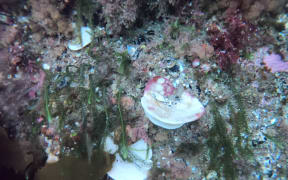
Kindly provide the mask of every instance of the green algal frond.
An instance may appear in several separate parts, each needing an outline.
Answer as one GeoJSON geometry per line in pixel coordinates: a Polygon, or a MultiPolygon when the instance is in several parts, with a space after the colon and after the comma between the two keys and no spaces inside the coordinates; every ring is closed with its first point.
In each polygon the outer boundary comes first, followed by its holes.
{"type": "Polygon", "coordinates": [[[233,161],[235,155],[235,151],[231,140],[227,135],[226,129],[225,127],[225,123],[221,116],[215,103],[213,103],[212,106],[212,111],[214,118],[214,122],[213,126],[209,132],[209,138],[207,142],[207,145],[209,149],[209,153],[210,159],[209,169],[216,170],[218,174],[223,174],[226,179],[236,179],[237,175],[237,170],[233,161]]]}

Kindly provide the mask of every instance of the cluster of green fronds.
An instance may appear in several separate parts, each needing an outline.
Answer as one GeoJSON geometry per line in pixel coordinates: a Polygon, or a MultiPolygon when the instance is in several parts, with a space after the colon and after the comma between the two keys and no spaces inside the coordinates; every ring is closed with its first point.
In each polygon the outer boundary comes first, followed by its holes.
{"type": "Polygon", "coordinates": [[[119,153],[123,160],[131,160],[129,154],[129,148],[127,143],[126,126],[124,122],[123,117],[122,110],[120,102],[121,95],[121,91],[120,89],[117,95],[117,105],[119,116],[121,127],[121,135],[119,147],[119,153]]]}
{"type": "Polygon", "coordinates": [[[218,110],[216,102],[211,103],[212,108],[212,112],[214,117],[214,123],[209,133],[209,138],[207,144],[210,151],[210,163],[209,168],[216,170],[220,175],[222,171],[226,179],[235,179],[238,172],[237,166],[232,161],[239,159],[244,159],[248,163],[249,159],[254,156],[249,143],[250,141],[249,136],[250,134],[247,120],[247,116],[246,109],[243,102],[241,95],[238,93],[233,85],[236,85],[231,82],[230,86],[234,95],[233,97],[236,101],[237,111],[229,102],[228,105],[230,116],[230,122],[232,125],[232,132],[231,137],[227,136],[225,121],[221,116],[218,110]]]}
{"type": "Polygon", "coordinates": [[[254,58],[254,54],[250,52],[244,52],[243,55],[244,58],[248,60],[253,60],[254,58]]]}
{"type": "Polygon", "coordinates": [[[179,37],[180,31],[180,25],[178,20],[177,20],[171,24],[170,38],[175,40],[176,39],[179,37]]]}
{"type": "Polygon", "coordinates": [[[169,34],[171,39],[176,40],[179,36],[181,31],[182,32],[187,32],[191,34],[191,36],[194,36],[196,32],[196,27],[193,25],[189,26],[185,25],[181,25],[178,19],[171,24],[170,34],[169,34]]]}
{"type": "Polygon", "coordinates": [[[128,146],[127,139],[126,129],[126,125],[123,118],[123,114],[120,102],[121,95],[121,91],[123,90],[120,89],[117,94],[117,107],[120,121],[121,129],[121,134],[119,146],[119,153],[123,160],[127,161],[131,161],[136,160],[140,161],[143,163],[145,163],[145,161],[143,161],[134,156],[131,152],[131,150],[136,151],[146,151],[146,158],[148,157],[149,153],[149,148],[145,149],[132,149],[132,148],[128,146]]]}
{"type": "MultiPolygon", "coordinates": [[[[109,82],[103,81],[99,81],[97,78],[97,74],[89,75],[89,90],[85,86],[85,76],[92,66],[87,64],[83,64],[78,67],[76,66],[69,66],[61,73],[59,73],[53,77],[51,75],[49,82],[50,92],[45,92],[49,97],[45,95],[44,99],[47,99],[45,106],[49,110],[47,114],[50,116],[59,118],[59,130],[63,129],[64,126],[71,123],[69,114],[77,111],[82,122],[82,126],[81,131],[77,131],[77,127],[71,127],[81,135],[81,140],[74,147],[75,150],[72,153],[77,155],[84,156],[91,160],[92,149],[95,147],[102,149],[104,144],[104,140],[111,131],[111,116],[115,117],[116,116],[120,118],[121,132],[121,137],[119,145],[119,153],[124,160],[132,161],[135,157],[130,152],[131,150],[127,144],[126,129],[123,117],[123,114],[120,102],[121,94],[121,89],[117,95],[117,113],[109,104],[109,99],[107,96],[106,88],[109,82]],[[93,120],[94,124],[92,131],[87,131],[88,120],[93,120]],[[53,108],[54,112],[51,112],[50,108],[53,101],[57,108],[53,108]],[[71,82],[77,83],[77,87],[71,87],[71,82]],[[59,85],[64,84],[66,85],[59,85]]],[[[124,74],[128,71],[126,67],[130,61],[128,54],[126,52],[117,54],[120,62],[119,73],[124,74]]],[[[119,123],[115,122],[114,125],[119,123]]]]}
{"type": "Polygon", "coordinates": [[[238,111],[236,112],[232,106],[233,105],[229,105],[229,111],[230,109],[232,123],[235,130],[234,134],[236,138],[237,136],[236,143],[236,147],[237,149],[240,153],[244,157],[252,156],[253,154],[252,150],[250,149],[249,140],[248,138],[250,133],[249,133],[248,129],[247,117],[245,108],[242,101],[242,96],[241,98],[240,94],[235,94],[235,96],[234,96],[238,105],[238,111]]]}
{"type": "MultiPolygon", "coordinates": [[[[97,10],[97,6],[93,0],[76,0],[76,9],[77,13],[76,24],[78,38],[81,44],[82,44],[81,27],[84,26],[88,26],[92,29],[92,33],[91,36],[95,39],[95,37],[99,36],[99,33],[95,27],[94,22],[93,24],[94,18],[94,14],[97,10]]],[[[96,41],[94,39],[89,46],[88,50],[87,48],[89,54],[91,55],[94,53],[91,53],[92,49],[97,45],[96,41]]]]}
{"type": "MultiPolygon", "coordinates": [[[[120,121],[121,129],[121,135],[119,147],[119,153],[123,160],[133,161],[132,160],[131,153],[129,152],[129,148],[127,143],[126,126],[124,122],[122,110],[120,102],[121,97],[122,93],[122,89],[120,88],[117,94],[117,107],[120,121]]],[[[128,75],[129,73],[129,65],[131,61],[131,60],[127,51],[125,51],[121,53],[117,53],[116,51],[115,55],[119,63],[119,66],[117,71],[122,75],[128,75]]]]}
{"type": "Polygon", "coordinates": [[[171,50],[175,47],[173,45],[169,44],[165,38],[164,38],[163,42],[161,44],[157,45],[157,48],[161,50],[171,50]]]}
{"type": "Polygon", "coordinates": [[[91,103],[89,106],[90,110],[90,111],[93,115],[94,126],[92,134],[94,138],[99,139],[98,143],[98,147],[103,147],[104,143],[103,142],[103,138],[108,136],[109,132],[109,128],[111,128],[110,117],[110,113],[114,113],[109,105],[108,100],[109,102],[105,85],[102,84],[99,88],[98,86],[100,93],[101,91],[101,96],[95,93],[96,85],[95,83],[93,86],[93,78],[91,78],[90,81],[90,88],[93,89],[89,91],[88,98],[88,104],[91,103]]]}
{"type": "Polygon", "coordinates": [[[77,26],[81,27],[81,26],[85,25],[84,24],[83,20],[88,21],[88,26],[93,27],[93,12],[94,14],[96,10],[95,7],[96,7],[95,3],[91,0],[76,0],[76,4],[77,18],[77,26]]]}
{"type": "Polygon", "coordinates": [[[235,156],[235,151],[230,137],[227,136],[226,128],[225,123],[220,114],[218,111],[217,105],[214,102],[212,105],[212,111],[214,118],[214,122],[213,126],[209,132],[209,138],[207,142],[207,145],[209,149],[209,153],[210,159],[209,169],[211,169],[216,170],[218,174],[223,174],[220,172],[223,172],[224,177],[227,179],[236,179],[237,174],[237,170],[233,161],[233,160],[235,156]]]}
{"type": "Polygon", "coordinates": [[[274,143],[280,150],[285,150],[287,145],[286,144],[284,138],[283,138],[276,136],[271,136],[265,133],[263,133],[267,139],[268,139],[274,143]]]}
{"type": "Polygon", "coordinates": [[[52,120],[51,114],[49,108],[49,102],[48,89],[48,85],[45,85],[44,91],[44,95],[45,109],[46,117],[49,124],[52,120]]]}
{"type": "Polygon", "coordinates": [[[50,110],[50,105],[49,105],[50,103],[49,98],[50,98],[49,94],[49,90],[50,84],[51,74],[48,72],[46,72],[46,79],[47,79],[44,85],[44,96],[43,101],[44,103],[44,107],[46,119],[49,122],[47,123],[51,123],[52,120],[52,116],[50,110]]]}
{"type": "Polygon", "coordinates": [[[129,73],[129,65],[131,61],[129,55],[127,51],[125,51],[121,53],[115,53],[115,55],[120,65],[119,66],[117,71],[119,71],[117,72],[123,75],[128,75],[129,73]]]}
{"type": "Polygon", "coordinates": [[[106,84],[98,80],[97,74],[93,74],[89,75],[89,89],[86,88],[84,83],[86,74],[89,69],[93,68],[91,65],[83,64],[78,67],[74,66],[69,66],[62,72],[50,77],[47,81],[47,85],[45,89],[44,98],[44,105],[47,118],[50,122],[52,118],[58,117],[59,131],[61,132],[64,126],[70,124],[71,128],[80,136],[81,140],[77,145],[74,145],[74,153],[91,158],[92,150],[94,146],[99,149],[103,148],[103,138],[106,137],[109,132],[110,124],[110,114],[113,113],[111,108],[108,104],[108,99],[106,89],[106,84]],[[81,130],[72,123],[70,114],[77,112],[78,117],[81,121],[82,126],[81,130]],[[87,130],[88,118],[94,124],[92,133],[87,130]],[[71,82],[77,83],[77,87],[71,87],[71,82]],[[55,108],[51,109],[51,103],[54,103],[55,108]],[[74,67],[74,71],[70,70],[74,67]]]}

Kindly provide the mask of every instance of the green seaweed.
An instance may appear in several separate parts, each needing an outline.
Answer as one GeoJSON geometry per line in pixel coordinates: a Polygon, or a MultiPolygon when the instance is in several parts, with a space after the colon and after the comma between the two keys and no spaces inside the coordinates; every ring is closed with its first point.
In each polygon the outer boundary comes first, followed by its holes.
{"type": "Polygon", "coordinates": [[[271,140],[280,150],[285,150],[286,145],[285,144],[283,138],[275,136],[271,136],[265,133],[263,133],[267,139],[271,140]]]}
{"type": "MultiPolygon", "coordinates": [[[[235,129],[235,137],[237,137],[236,139],[236,143],[235,145],[237,149],[243,157],[249,157],[253,156],[253,153],[249,146],[248,140],[247,137],[250,134],[246,131],[248,130],[246,119],[244,115],[246,113],[241,110],[239,112],[235,113],[233,121],[233,126],[235,129]]],[[[232,112],[234,112],[233,110],[232,112]]]]}
{"type": "Polygon", "coordinates": [[[188,26],[184,25],[181,25],[178,19],[177,20],[173,22],[170,26],[171,26],[170,33],[170,35],[169,33],[171,39],[176,40],[178,38],[179,38],[181,32],[186,32],[190,33],[190,34],[192,37],[195,36],[196,32],[196,28],[195,25],[188,26]]]}
{"type": "MultiPolygon", "coordinates": [[[[95,79],[97,75],[89,75],[89,82],[90,86],[89,90],[84,89],[80,90],[83,95],[82,100],[82,111],[84,138],[85,145],[89,160],[92,157],[90,157],[92,146],[92,142],[94,143],[96,148],[99,150],[103,149],[104,146],[103,141],[104,137],[108,136],[108,131],[110,123],[109,124],[110,119],[109,116],[110,110],[108,106],[108,99],[106,90],[105,85],[99,83],[95,79]],[[87,120],[88,117],[94,121],[93,131],[90,133],[86,132],[87,120]],[[102,92],[100,94],[96,93],[96,89],[98,89],[97,93],[98,92],[102,92]]],[[[85,67],[81,67],[79,73],[84,76],[85,67]]]]}
{"type": "Polygon", "coordinates": [[[211,103],[213,118],[214,116],[214,122],[213,126],[209,132],[209,138],[207,142],[207,145],[209,149],[210,160],[209,169],[216,170],[218,174],[222,175],[227,179],[236,179],[237,176],[240,170],[234,162],[238,160],[244,160],[248,167],[250,161],[254,155],[251,149],[250,141],[249,136],[250,134],[247,119],[247,114],[246,109],[244,105],[243,99],[238,91],[237,93],[234,82],[227,82],[230,86],[234,95],[234,98],[236,103],[237,109],[229,102],[227,105],[230,113],[230,122],[232,126],[232,133],[230,138],[227,134],[226,129],[225,120],[221,116],[217,108],[218,104],[215,102],[211,103]]]}
{"type": "Polygon", "coordinates": [[[238,107],[238,111],[236,112],[230,103],[228,106],[231,114],[233,126],[235,129],[235,137],[237,137],[236,142],[236,147],[237,149],[243,157],[252,157],[253,155],[253,153],[249,146],[249,140],[248,138],[250,134],[248,129],[250,129],[248,127],[246,111],[243,103],[241,95],[238,93],[236,93],[236,91],[234,87],[232,87],[232,91],[235,93],[234,97],[237,103],[238,107]]]}
{"type": "Polygon", "coordinates": [[[243,56],[245,59],[252,60],[254,59],[254,54],[250,52],[244,52],[243,56]]]}
{"type": "Polygon", "coordinates": [[[179,37],[180,33],[180,24],[178,18],[176,21],[171,24],[170,38],[174,40],[175,40],[179,37]]]}
{"type": "Polygon", "coordinates": [[[173,45],[169,44],[169,43],[165,38],[164,36],[164,39],[162,43],[158,45],[157,46],[158,49],[161,50],[171,50],[175,47],[173,45]]]}
{"type": "Polygon", "coordinates": [[[51,123],[52,119],[52,118],[49,108],[49,101],[48,90],[48,86],[46,83],[44,90],[44,96],[45,106],[45,110],[46,116],[48,123],[51,123]]]}
{"type": "MultiPolygon", "coordinates": [[[[146,159],[148,156],[149,152],[149,148],[145,149],[147,150],[137,149],[133,149],[130,147],[128,145],[127,141],[126,126],[124,122],[122,110],[120,102],[121,94],[122,90],[120,89],[117,94],[117,107],[120,121],[121,129],[121,134],[119,146],[119,153],[121,157],[123,160],[132,162],[133,160],[137,160],[143,161],[139,159],[133,155],[133,153],[131,153],[131,150],[136,151],[146,151],[146,159]]],[[[143,163],[145,163],[144,160],[143,163]]]]}
{"type": "Polygon", "coordinates": [[[235,151],[231,140],[227,135],[226,129],[225,127],[225,123],[217,109],[217,105],[213,102],[212,107],[213,107],[211,111],[212,111],[214,118],[214,123],[212,128],[210,129],[209,133],[209,137],[207,143],[209,150],[210,161],[209,168],[210,169],[216,170],[218,174],[222,174],[221,171],[223,171],[223,174],[226,179],[236,179],[238,172],[233,161],[235,155],[235,151]]]}
{"type": "Polygon", "coordinates": [[[91,0],[77,0],[76,3],[77,19],[76,23],[78,27],[79,24],[80,28],[84,23],[83,21],[85,20],[88,21],[88,25],[91,27],[93,27],[93,14],[96,10],[96,6],[94,2],[91,0]]]}
{"type": "MultiPolygon", "coordinates": [[[[79,41],[80,40],[79,44],[80,42],[82,45],[81,28],[83,26],[89,26],[92,30],[91,36],[95,39],[95,37],[99,35],[98,31],[97,33],[97,28],[95,28],[94,21],[94,13],[97,12],[97,4],[95,4],[95,2],[91,0],[76,0],[76,9],[77,13],[76,22],[76,30],[79,41]],[[87,22],[89,23],[84,23],[87,22]]],[[[94,40],[93,40],[87,49],[88,54],[90,55],[94,54],[92,52],[92,50],[97,44],[98,43],[94,40]]],[[[94,59],[94,56],[90,56],[93,57],[94,59]]]]}
{"type": "Polygon", "coordinates": [[[48,82],[50,87],[49,100],[44,92],[44,104],[44,108],[49,110],[49,116],[58,117],[59,123],[58,130],[63,138],[67,137],[64,144],[61,144],[61,156],[65,154],[64,148],[68,143],[68,146],[72,146],[74,150],[70,153],[79,157],[86,157],[90,162],[92,151],[95,148],[99,150],[103,149],[103,139],[107,136],[110,126],[109,120],[110,122],[109,114],[113,113],[108,104],[106,88],[106,84],[97,80],[97,74],[89,75],[89,89],[86,88],[84,83],[86,74],[92,66],[88,64],[83,64],[78,67],[71,65],[67,67],[64,71],[53,76],[48,76],[47,83],[46,82],[48,88],[48,82]],[[71,120],[75,117],[70,115],[73,111],[79,112],[77,117],[82,119],[82,127],[80,131],[71,120]],[[67,131],[60,132],[67,123],[74,130],[72,134],[67,136],[67,131]],[[71,144],[71,138],[69,141],[69,137],[76,136],[81,139],[75,144],[71,144]],[[58,87],[65,78],[69,78],[64,86],[58,87]],[[87,129],[88,123],[89,118],[89,122],[93,121],[93,127],[89,127],[92,131],[87,129]],[[79,83],[79,86],[75,87],[70,86],[71,82],[79,83]],[[48,108],[51,107],[51,103],[55,103],[56,107],[52,111],[48,108]],[[74,67],[74,71],[70,70],[74,67]]]}
{"type": "Polygon", "coordinates": [[[123,118],[122,111],[120,103],[121,94],[121,90],[119,90],[117,96],[117,106],[119,114],[119,117],[121,125],[121,137],[119,147],[120,153],[119,153],[123,160],[132,160],[129,157],[129,150],[127,142],[126,128],[123,118]]]}
{"type": "Polygon", "coordinates": [[[125,51],[121,53],[115,53],[115,55],[117,59],[120,64],[117,71],[119,71],[117,72],[123,75],[128,75],[129,73],[129,68],[128,68],[131,61],[129,55],[127,51],[125,51]]]}
{"type": "Polygon", "coordinates": [[[57,107],[60,113],[59,116],[59,121],[58,130],[60,131],[64,128],[65,122],[64,124],[65,119],[65,115],[67,110],[64,109],[64,105],[61,103],[57,103],[57,107]]]}
{"type": "Polygon", "coordinates": [[[88,26],[93,29],[93,14],[96,10],[95,7],[96,7],[92,0],[76,0],[76,6],[77,16],[76,21],[77,33],[78,31],[80,41],[82,42],[81,33],[80,34],[81,26],[83,26],[86,24],[83,22],[88,21],[88,26]]]}

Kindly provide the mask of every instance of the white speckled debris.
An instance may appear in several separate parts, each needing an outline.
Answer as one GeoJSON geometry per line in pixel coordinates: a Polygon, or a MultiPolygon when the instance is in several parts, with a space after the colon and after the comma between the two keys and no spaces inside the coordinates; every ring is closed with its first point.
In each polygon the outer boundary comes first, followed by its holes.
{"type": "Polygon", "coordinates": [[[184,90],[179,96],[178,98],[175,98],[175,89],[171,83],[167,78],[159,77],[161,76],[156,76],[147,83],[144,91],[144,95],[141,99],[141,103],[143,108],[146,115],[152,123],[166,129],[175,129],[180,127],[184,124],[198,119],[204,114],[205,110],[203,106],[197,98],[192,96],[189,92],[184,90]]]}
{"type": "Polygon", "coordinates": [[[140,140],[135,143],[129,146],[129,151],[131,155],[133,162],[128,161],[124,161],[119,154],[120,153],[116,153],[116,158],[112,166],[112,168],[107,174],[112,178],[115,180],[143,180],[147,179],[148,173],[152,166],[152,151],[144,140],[140,140]]]}
{"type": "Polygon", "coordinates": [[[68,43],[68,48],[73,51],[77,51],[85,47],[91,43],[92,41],[92,29],[88,27],[81,27],[81,41],[78,36],[73,40],[68,43]]]}

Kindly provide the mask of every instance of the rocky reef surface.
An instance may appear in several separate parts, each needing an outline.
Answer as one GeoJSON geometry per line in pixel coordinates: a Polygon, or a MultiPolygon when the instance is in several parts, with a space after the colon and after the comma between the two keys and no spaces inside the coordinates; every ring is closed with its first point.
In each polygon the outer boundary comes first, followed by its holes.
{"type": "Polygon", "coordinates": [[[160,180],[266,179],[287,179],[288,169],[287,165],[288,117],[288,5],[285,0],[195,0],[191,1],[179,0],[147,1],[125,0],[69,0],[29,1],[15,0],[7,2],[0,0],[0,159],[0,179],[70,179],[112,179],[119,180],[132,178],[160,180]],[[123,172],[124,166],[128,173],[116,173],[123,172]]]}

